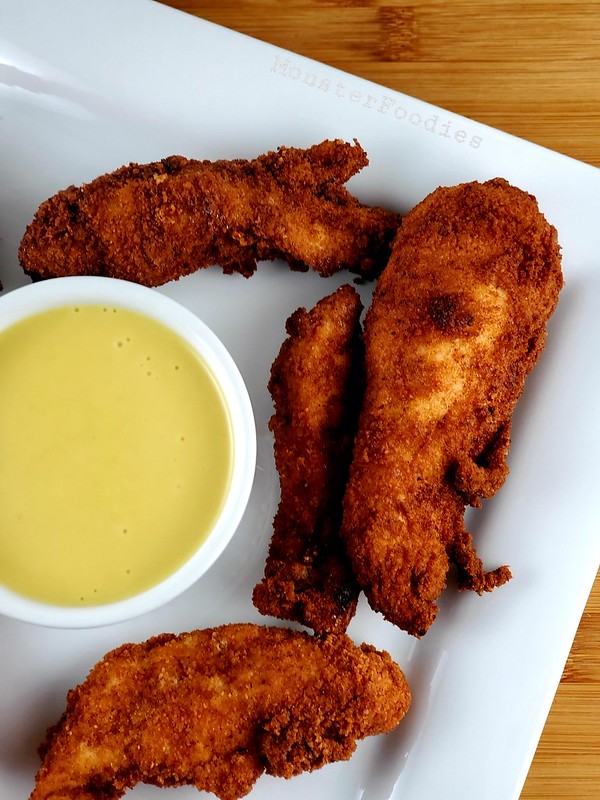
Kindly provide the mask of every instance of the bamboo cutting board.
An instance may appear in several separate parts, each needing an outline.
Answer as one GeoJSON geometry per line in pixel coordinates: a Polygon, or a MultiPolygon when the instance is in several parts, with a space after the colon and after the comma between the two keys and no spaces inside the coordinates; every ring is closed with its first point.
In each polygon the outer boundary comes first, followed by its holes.
{"type": "MultiPolygon", "coordinates": [[[[524,3],[520,0],[505,0],[501,2],[420,0],[405,4],[389,0],[200,0],[162,0],[166,4],[309,57],[600,167],[600,2],[554,1],[524,3]]],[[[588,602],[550,714],[520,800],[597,800],[600,796],[600,575],[588,602]]]]}

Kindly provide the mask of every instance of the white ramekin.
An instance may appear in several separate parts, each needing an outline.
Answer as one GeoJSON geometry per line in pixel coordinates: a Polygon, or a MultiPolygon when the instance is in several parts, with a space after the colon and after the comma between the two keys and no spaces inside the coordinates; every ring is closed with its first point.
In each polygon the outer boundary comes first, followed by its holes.
{"type": "Polygon", "coordinates": [[[50,627],[75,628],[94,627],[124,621],[155,609],[174,598],[194,583],[215,562],[229,542],[239,524],[247,504],[253,483],[256,460],[256,432],[252,407],[245,384],[230,354],[211,330],[187,308],[155,290],[122,280],[92,276],[58,278],[35,283],[13,290],[0,298],[0,332],[15,323],[37,313],[55,308],[79,303],[105,304],[137,312],[165,325],[186,341],[206,363],[220,387],[230,415],[233,445],[233,468],[229,489],[219,518],[201,546],[186,563],[157,585],[136,595],[117,602],[94,606],[77,607],[53,605],[30,599],[0,585],[0,613],[23,621],[50,627]]]}

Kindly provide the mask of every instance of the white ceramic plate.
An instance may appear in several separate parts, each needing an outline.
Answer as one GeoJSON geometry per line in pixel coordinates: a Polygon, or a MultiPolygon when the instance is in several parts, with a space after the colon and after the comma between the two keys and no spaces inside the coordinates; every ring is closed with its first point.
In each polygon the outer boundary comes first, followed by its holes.
{"type": "MultiPolygon", "coordinates": [[[[396,800],[428,798],[498,800],[518,798],[600,560],[597,454],[600,450],[597,356],[600,339],[600,231],[598,220],[600,171],[360,79],[144,0],[28,0],[27,4],[0,0],[0,276],[6,292],[26,282],[17,263],[17,248],[25,227],[42,199],[71,183],[80,183],[130,161],[146,162],[174,153],[200,158],[250,157],[282,144],[306,146],[328,137],[358,138],[372,162],[350,185],[362,199],[405,211],[438,185],[502,176],[536,195],[545,214],[558,229],[563,248],[566,285],[551,325],[547,351],[529,381],[515,418],[510,477],[500,493],[469,519],[480,553],[488,566],[509,562],[515,577],[508,585],[484,597],[447,590],[436,625],[420,642],[396,630],[362,604],[349,632],[353,638],[387,648],[403,667],[415,693],[412,710],[394,734],[361,743],[353,759],[289,781],[261,777],[251,798],[396,800]]],[[[0,618],[0,783],[3,797],[27,797],[38,765],[36,746],[64,708],[65,694],[107,650],[125,641],[138,641],[162,631],[179,631],[234,621],[264,621],[251,605],[250,591],[261,575],[279,490],[267,425],[272,408],[266,387],[270,366],[284,336],[284,320],[298,305],[310,306],[349,277],[293,273],[278,263],[264,264],[250,280],[208,269],[160,289],[192,309],[215,331],[233,355],[249,388],[258,426],[258,466],[252,497],[242,524],[222,557],[201,581],[163,608],[129,623],[94,630],[56,631],[0,618]]],[[[132,798],[198,797],[194,789],[159,790],[138,785],[132,798]]]]}

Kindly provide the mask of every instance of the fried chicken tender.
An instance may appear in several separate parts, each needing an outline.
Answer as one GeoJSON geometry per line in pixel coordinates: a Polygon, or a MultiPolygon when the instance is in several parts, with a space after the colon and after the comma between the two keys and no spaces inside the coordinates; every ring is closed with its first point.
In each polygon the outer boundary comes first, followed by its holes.
{"type": "Polygon", "coordinates": [[[34,279],[76,275],[103,275],[156,286],[210,265],[220,265],[226,273],[238,272],[248,277],[255,271],[257,260],[285,259],[295,270],[313,269],[326,277],[344,268],[369,278],[380,272],[387,260],[399,219],[396,214],[360,204],[343,185],[369,161],[361,145],[328,140],[307,149],[282,147],[252,160],[197,161],[175,155],[147,165],[130,164],[78,188],[71,186],[43,202],[20,242],[19,257],[23,269],[34,279]]]}
{"type": "Polygon", "coordinates": [[[360,320],[362,305],[359,295],[351,286],[345,285],[320,301],[311,311],[297,309],[285,323],[288,334],[272,367],[269,387],[276,410],[268,425],[274,434],[275,463],[280,477],[281,494],[263,580],[254,588],[253,601],[261,613],[302,623],[318,632],[344,632],[355,611],[359,592],[340,534],[343,498],[362,393],[362,330],[360,320]]]}
{"type": "Polygon", "coordinates": [[[391,260],[379,280],[364,324],[366,387],[344,507],[342,531],[356,576],[372,607],[400,627],[417,636],[425,634],[437,614],[436,600],[445,587],[450,562],[456,564],[460,586],[482,593],[510,579],[507,566],[485,573],[464,524],[465,504],[475,506],[498,490],[507,475],[506,457],[510,439],[511,416],[527,376],[545,346],[547,321],[556,306],[562,283],[560,251],[556,230],[542,217],[535,198],[499,178],[485,183],[474,182],[436,190],[406,216],[394,244],[391,260]]]}
{"type": "Polygon", "coordinates": [[[30,800],[115,800],[140,781],[160,786],[195,785],[198,789],[214,793],[221,800],[236,800],[248,793],[262,772],[287,778],[351,756],[357,739],[391,730],[398,724],[410,704],[410,693],[402,672],[387,653],[366,645],[358,647],[345,635],[319,640],[299,631],[248,624],[234,624],[175,636],[166,634],[140,644],[126,644],[109,653],[90,673],[84,683],[69,692],[66,711],[41,748],[43,759],[30,800]]]}

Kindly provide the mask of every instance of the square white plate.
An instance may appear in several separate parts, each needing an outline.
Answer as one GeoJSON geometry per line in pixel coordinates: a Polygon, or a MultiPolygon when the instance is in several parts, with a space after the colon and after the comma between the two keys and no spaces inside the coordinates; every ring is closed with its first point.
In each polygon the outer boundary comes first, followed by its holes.
{"type": "MultiPolygon", "coordinates": [[[[359,139],[372,163],[350,185],[361,199],[405,212],[438,185],[501,176],[536,195],[546,216],[557,227],[563,250],[566,285],[551,325],[547,349],[528,383],[515,417],[509,479],[497,497],[469,517],[485,565],[509,563],[515,579],[484,598],[447,589],[436,624],[420,642],[395,629],[362,604],[349,632],[355,639],[388,649],[404,669],[414,692],[413,709],[394,733],[361,743],[353,759],[289,781],[261,777],[251,798],[397,800],[426,798],[501,800],[518,797],[600,561],[597,454],[600,450],[598,351],[600,347],[600,171],[382,87],[145,0],[29,0],[25,3],[0,0],[0,276],[6,292],[26,282],[17,261],[18,242],[40,201],[71,183],[79,184],[130,161],[147,162],[175,153],[198,158],[251,157],[281,145],[307,146],[326,138],[359,139]]],[[[201,581],[163,609],[123,625],[83,631],[49,630],[0,618],[0,782],[2,797],[27,797],[38,765],[36,746],[64,708],[66,694],[107,650],[125,641],[139,641],[162,631],[179,631],[234,621],[267,621],[254,610],[249,594],[261,576],[279,490],[267,424],[272,405],[266,388],[270,367],[283,339],[285,318],[298,306],[310,306],[350,277],[293,273],[278,263],[262,265],[250,280],[208,269],[160,289],[188,306],[213,328],[233,354],[249,388],[258,423],[259,453],[255,485],[247,514],[226,553],[201,581]]],[[[199,797],[193,788],[165,790],[138,785],[131,797],[199,797]]],[[[366,302],[372,288],[361,288],[366,302]]]]}

